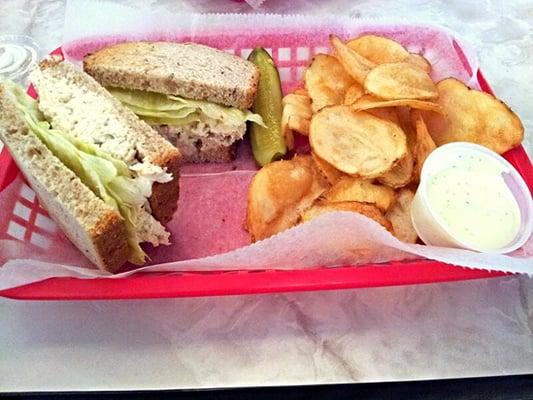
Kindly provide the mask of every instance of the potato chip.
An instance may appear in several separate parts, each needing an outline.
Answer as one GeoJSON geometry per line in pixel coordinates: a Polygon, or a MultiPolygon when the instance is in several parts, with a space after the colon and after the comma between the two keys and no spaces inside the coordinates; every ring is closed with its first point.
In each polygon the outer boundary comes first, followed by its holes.
{"type": "Polygon", "coordinates": [[[424,115],[429,132],[437,146],[456,141],[465,141],[480,144],[501,154],[520,144],[524,135],[524,128],[518,116],[501,101],[489,94],[468,88],[465,84],[453,78],[448,78],[441,81],[437,84],[439,96],[438,101],[446,113],[446,117],[428,113],[424,115]]]}
{"type": "Polygon", "coordinates": [[[356,82],[363,84],[365,77],[375,65],[374,63],[363,57],[349,47],[334,35],[330,35],[330,42],[333,49],[334,49],[335,55],[342,65],[347,73],[349,73],[356,82]]]}
{"type": "Polygon", "coordinates": [[[375,104],[382,101],[372,95],[365,94],[353,104],[352,103],[352,108],[357,111],[364,111],[379,118],[387,120],[392,122],[400,126],[400,122],[395,107],[391,107],[375,108],[374,105],[375,104]]]}
{"type": "Polygon", "coordinates": [[[394,123],[399,126],[400,126],[400,122],[395,108],[377,108],[373,109],[370,109],[366,111],[368,113],[374,116],[394,123]]]}
{"type": "Polygon", "coordinates": [[[282,102],[283,106],[291,104],[295,106],[300,112],[300,113],[306,117],[310,117],[312,115],[311,106],[311,99],[307,95],[291,93],[283,97],[282,102]]]}
{"type": "Polygon", "coordinates": [[[312,101],[312,111],[316,112],[327,106],[342,104],[346,93],[349,87],[353,85],[354,81],[335,57],[323,54],[317,54],[314,58],[311,64],[305,73],[305,87],[312,101]]]}
{"type": "MultiPolygon", "coordinates": [[[[394,108],[399,125],[405,133],[407,141],[408,154],[390,171],[384,175],[378,178],[379,181],[391,187],[401,187],[409,185],[415,177],[414,171],[415,161],[416,132],[412,125],[410,114],[410,108],[401,106],[394,108]],[[406,176],[411,169],[411,179],[407,180],[406,176]],[[410,152],[411,168],[409,165],[409,154],[410,152]],[[405,180],[407,183],[403,183],[405,180]]],[[[377,109],[381,111],[386,109],[377,109]]]]}
{"type": "Polygon", "coordinates": [[[399,124],[406,136],[407,140],[408,148],[413,152],[416,141],[416,132],[413,126],[411,117],[410,113],[411,109],[408,107],[400,106],[395,108],[398,118],[400,123],[399,124]]]}
{"type": "Polygon", "coordinates": [[[253,241],[264,239],[293,226],[297,223],[300,213],[307,208],[329,187],[316,168],[314,163],[310,156],[297,156],[291,160],[283,160],[270,163],[257,172],[250,185],[248,196],[248,203],[246,224],[253,241]]]}
{"type": "Polygon", "coordinates": [[[398,194],[396,201],[387,212],[385,215],[387,219],[391,222],[393,229],[393,234],[400,240],[407,243],[416,243],[418,236],[412,224],[410,213],[412,201],[414,197],[414,192],[408,189],[401,189],[398,194]]]}
{"type": "Polygon", "coordinates": [[[373,35],[363,35],[358,38],[348,41],[346,45],[365,58],[376,64],[401,62],[409,57],[409,53],[402,45],[395,41],[384,37],[373,35]]]}
{"type": "Polygon", "coordinates": [[[282,113],[281,127],[285,142],[286,145],[288,150],[293,150],[295,146],[295,142],[294,135],[293,131],[289,128],[288,123],[288,119],[286,116],[285,119],[282,113]]]}
{"type": "Polygon", "coordinates": [[[334,202],[353,201],[374,204],[382,211],[386,211],[394,201],[395,197],[395,191],[389,187],[379,184],[375,184],[370,181],[359,178],[349,177],[345,177],[340,180],[324,194],[325,197],[328,202],[334,202]]]}
{"type": "MultiPolygon", "coordinates": [[[[292,132],[289,134],[288,130],[295,131],[306,136],[309,134],[309,125],[312,114],[311,107],[311,101],[309,97],[303,95],[289,94],[282,99],[283,110],[282,115],[282,130],[286,137],[286,142],[288,135],[292,135],[292,132]]],[[[286,143],[290,150],[293,147],[286,143]]],[[[292,145],[294,139],[292,138],[292,145]]]]}
{"type": "Polygon", "coordinates": [[[363,94],[363,96],[359,97],[355,102],[350,104],[354,109],[356,104],[361,107],[366,105],[373,104],[378,102],[382,102],[384,101],[375,96],[370,94],[363,94]]]}
{"type": "Polygon", "coordinates": [[[436,147],[434,142],[429,133],[423,118],[421,112],[417,110],[411,110],[411,115],[412,123],[416,131],[416,143],[414,147],[415,159],[414,177],[416,181],[419,181],[420,176],[423,165],[426,159],[429,155],[436,147]]]}
{"type": "Polygon", "coordinates": [[[355,212],[366,216],[367,217],[372,219],[377,222],[390,232],[393,232],[391,223],[387,218],[386,219],[378,208],[371,204],[356,202],[323,203],[319,202],[303,212],[301,216],[302,222],[307,222],[315,218],[320,215],[330,212],[339,211],[346,211],[355,212]]]}
{"type": "Polygon", "coordinates": [[[286,146],[291,151],[294,147],[294,136],[292,130],[289,128],[288,124],[289,116],[287,112],[286,110],[285,112],[285,106],[283,106],[282,116],[281,121],[281,131],[284,137],[286,146]]]}
{"type": "Polygon", "coordinates": [[[345,105],[350,105],[355,102],[363,96],[364,96],[364,90],[362,86],[358,83],[354,83],[347,91],[345,95],[344,102],[345,105]]]}
{"type": "Polygon", "coordinates": [[[308,98],[308,93],[306,89],[304,88],[298,88],[293,91],[293,94],[298,95],[307,96],[308,98]]]}
{"type": "Polygon", "coordinates": [[[413,177],[414,167],[414,160],[413,155],[410,149],[409,149],[406,155],[389,171],[383,175],[377,178],[379,182],[392,188],[398,188],[402,187],[406,185],[411,181],[413,177]]]}
{"type": "Polygon", "coordinates": [[[318,169],[328,182],[328,183],[332,185],[339,181],[343,177],[347,175],[337,169],[322,159],[314,153],[310,153],[318,169]]]}
{"type": "Polygon", "coordinates": [[[431,72],[432,68],[431,63],[424,57],[422,55],[411,53],[404,61],[423,70],[424,71],[429,74],[431,72]]]}
{"type": "Polygon", "coordinates": [[[381,100],[371,95],[364,95],[355,102],[351,104],[354,109],[359,111],[362,110],[369,110],[377,108],[384,108],[404,106],[412,108],[435,112],[443,114],[444,112],[442,107],[438,103],[414,99],[381,100]]]}
{"type": "Polygon", "coordinates": [[[289,129],[297,132],[307,137],[309,133],[310,120],[311,116],[307,117],[298,114],[298,110],[293,110],[293,105],[288,105],[288,113],[287,122],[289,129]]]}
{"type": "Polygon", "coordinates": [[[325,108],[313,116],[310,127],[310,143],[313,150],[318,156],[329,163],[342,172],[369,178],[376,177],[390,170],[398,160],[402,158],[407,152],[406,137],[400,127],[394,123],[374,116],[365,112],[356,112],[348,106],[335,106],[325,108]]]}
{"type": "Polygon", "coordinates": [[[408,63],[402,62],[400,63],[393,63],[381,64],[372,69],[367,75],[363,85],[366,92],[386,100],[407,99],[433,99],[438,97],[437,88],[427,73],[420,69],[408,63]]]}

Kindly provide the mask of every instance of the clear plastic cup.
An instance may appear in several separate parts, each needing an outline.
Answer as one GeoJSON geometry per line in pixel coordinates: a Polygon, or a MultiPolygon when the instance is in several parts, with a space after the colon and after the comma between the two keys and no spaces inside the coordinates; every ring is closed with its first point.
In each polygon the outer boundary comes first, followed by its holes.
{"type": "Polygon", "coordinates": [[[462,248],[477,251],[502,254],[511,252],[523,246],[532,234],[533,228],[533,201],[528,186],[515,168],[501,156],[485,147],[471,143],[463,142],[457,142],[441,146],[432,152],[425,161],[421,172],[420,183],[412,203],[411,212],[411,217],[414,228],[424,243],[436,246],[462,248]],[[428,196],[428,182],[434,174],[446,167],[446,161],[450,159],[450,154],[456,154],[461,151],[467,154],[474,153],[478,156],[489,157],[499,162],[508,172],[502,172],[504,180],[517,202],[521,216],[521,223],[517,234],[513,240],[502,248],[491,250],[484,250],[472,244],[463,242],[457,239],[434,209],[428,196]]]}
{"type": "Polygon", "coordinates": [[[18,82],[24,85],[27,84],[28,75],[33,64],[39,60],[42,56],[40,47],[31,37],[23,35],[0,35],[0,77],[10,79],[18,82]]]}

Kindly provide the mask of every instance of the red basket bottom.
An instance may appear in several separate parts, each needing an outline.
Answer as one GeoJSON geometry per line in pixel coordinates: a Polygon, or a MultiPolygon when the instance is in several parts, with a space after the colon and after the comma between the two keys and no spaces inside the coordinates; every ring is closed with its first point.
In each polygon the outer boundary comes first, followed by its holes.
{"type": "Polygon", "coordinates": [[[59,300],[132,299],[231,295],[245,294],[344,289],[430,283],[500,277],[510,274],[502,272],[492,272],[455,266],[435,261],[420,260],[407,262],[394,262],[384,265],[374,264],[362,266],[353,266],[333,268],[320,268],[309,270],[295,270],[243,271],[216,273],[186,273],[142,274],[122,279],[93,279],[55,278],[11,289],[0,291],[0,295],[17,299],[46,300],[59,300]]]}

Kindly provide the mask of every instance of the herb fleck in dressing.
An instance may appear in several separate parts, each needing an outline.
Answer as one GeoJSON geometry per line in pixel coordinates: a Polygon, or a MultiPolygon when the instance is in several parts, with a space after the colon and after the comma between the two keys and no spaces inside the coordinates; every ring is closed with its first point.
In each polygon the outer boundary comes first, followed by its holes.
{"type": "Polygon", "coordinates": [[[482,251],[497,250],[509,244],[519,232],[521,221],[520,209],[514,196],[506,184],[502,175],[507,170],[500,163],[488,157],[468,153],[464,155],[458,155],[451,159],[449,165],[434,174],[428,182],[428,196],[434,211],[440,217],[452,236],[462,242],[482,251]]]}

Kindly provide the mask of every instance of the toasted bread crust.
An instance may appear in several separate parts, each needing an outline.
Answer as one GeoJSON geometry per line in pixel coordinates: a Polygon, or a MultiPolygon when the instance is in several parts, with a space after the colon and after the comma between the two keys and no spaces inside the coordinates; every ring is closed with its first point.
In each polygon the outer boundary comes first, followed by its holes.
{"type": "Polygon", "coordinates": [[[106,267],[105,270],[113,273],[119,270],[128,258],[130,251],[127,242],[125,242],[126,233],[123,219],[115,212],[108,212],[101,217],[101,219],[98,224],[93,227],[90,232],[93,242],[99,251],[101,259],[106,267]]]}
{"type": "MultiPolygon", "coordinates": [[[[177,203],[179,195],[179,176],[180,152],[146,123],[138,118],[134,113],[112,96],[91,77],[74,69],[72,65],[57,59],[45,59],[39,64],[40,70],[55,76],[63,76],[68,78],[69,84],[75,85],[100,97],[102,103],[106,103],[109,113],[106,117],[110,116],[119,123],[121,128],[128,133],[129,138],[135,138],[135,145],[137,157],[142,161],[147,160],[154,164],[167,169],[173,176],[173,180],[163,184],[155,183],[150,201],[153,216],[163,223],[168,222],[177,208],[177,203]]],[[[52,126],[59,121],[53,116],[51,120],[52,126]]],[[[71,133],[77,135],[76,129],[79,127],[75,124],[71,133]]],[[[46,114],[45,105],[42,101],[40,106],[46,114]]],[[[72,124],[72,118],[68,118],[68,123],[72,124]]],[[[55,112],[57,107],[51,107],[55,112]]],[[[109,130],[110,134],[115,132],[109,130]]],[[[122,158],[116,154],[115,156],[122,158]]]]}
{"type": "Polygon", "coordinates": [[[109,86],[149,91],[166,94],[175,95],[197,100],[206,100],[223,105],[245,109],[251,107],[257,89],[259,78],[259,71],[254,64],[238,57],[210,47],[192,43],[150,42],[130,42],[110,46],[85,57],[83,69],[104,86],[109,86]]]}
{"type": "Polygon", "coordinates": [[[206,162],[217,163],[224,163],[233,161],[235,159],[236,147],[236,142],[228,146],[221,145],[217,148],[205,150],[201,150],[194,154],[189,155],[183,158],[183,162],[192,163],[202,163],[206,162]]]}
{"type": "Polygon", "coordinates": [[[61,228],[65,234],[82,253],[101,269],[111,272],[118,270],[128,259],[130,252],[126,239],[125,223],[119,213],[100,199],[70,170],[33,134],[28,129],[19,112],[0,85],[0,138],[5,144],[19,167],[36,193],[41,203],[47,210],[50,216],[61,228]]]}
{"type": "Polygon", "coordinates": [[[165,152],[153,160],[154,164],[161,166],[162,168],[166,168],[167,172],[171,173],[173,178],[170,182],[163,184],[159,183],[155,183],[152,188],[152,195],[149,200],[153,216],[163,224],[170,221],[178,206],[179,190],[179,175],[181,159],[178,149],[174,149],[165,152]]]}

